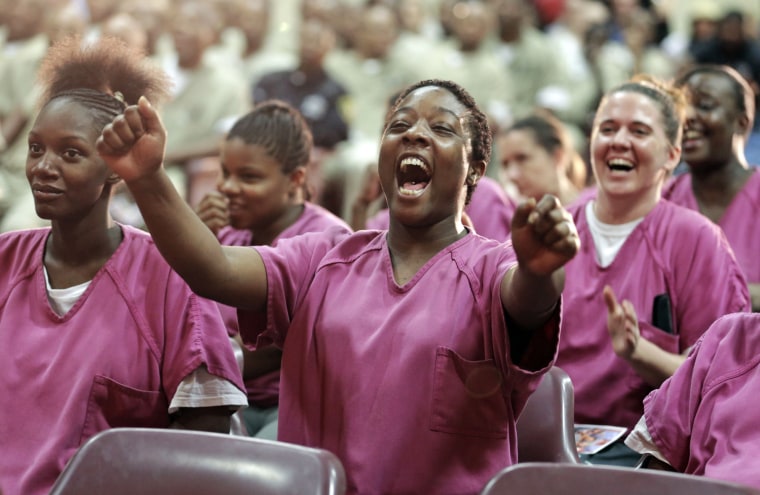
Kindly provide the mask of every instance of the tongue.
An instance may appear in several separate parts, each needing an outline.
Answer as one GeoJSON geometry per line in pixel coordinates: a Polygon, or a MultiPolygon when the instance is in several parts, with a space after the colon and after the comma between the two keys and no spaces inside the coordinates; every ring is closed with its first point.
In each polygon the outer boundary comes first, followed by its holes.
{"type": "Polygon", "coordinates": [[[427,186],[427,182],[422,181],[424,182],[405,182],[403,186],[404,188],[405,189],[414,191],[423,189],[427,186]]]}

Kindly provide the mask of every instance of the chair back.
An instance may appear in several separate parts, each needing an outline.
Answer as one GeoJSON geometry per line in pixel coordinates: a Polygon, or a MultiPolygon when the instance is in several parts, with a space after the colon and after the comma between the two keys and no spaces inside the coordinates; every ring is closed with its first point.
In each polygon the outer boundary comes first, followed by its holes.
{"type": "Polygon", "coordinates": [[[553,366],[544,376],[538,387],[528,400],[516,424],[518,443],[518,462],[553,462],[576,463],[580,462],[575,443],[574,424],[574,391],[571,379],[561,367],[553,366]]]}
{"type": "Polygon", "coordinates": [[[168,494],[199,495],[219,494],[230,495],[342,495],[345,491],[345,476],[343,468],[336,456],[324,450],[304,447],[292,444],[212,433],[185,430],[134,428],[117,428],[104,431],[91,438],[76,452],[54,485],[50,495],[164,495],[168,494]]]}
{"type": "Polygon", "coordinates": [[[568,495],[586,495],[590,494],[615,495],[760,495],[760,491],[740,485],[703,477],[663,471],[634,469],[625,467],[598,465],[558,463],[525,463],[512,465],[498,473],[481,492],[481,495],[543,495],[547,494],[568,495]]]}

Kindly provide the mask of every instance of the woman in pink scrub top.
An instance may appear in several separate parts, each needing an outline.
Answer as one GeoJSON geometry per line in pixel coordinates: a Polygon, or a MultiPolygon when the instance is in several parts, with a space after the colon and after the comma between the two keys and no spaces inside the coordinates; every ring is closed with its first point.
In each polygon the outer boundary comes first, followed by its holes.
{"type": "Polygon", "coordinates": [[[755,114],[754,91],[739,73],[727,66],[696,65],[680,76],[676,83],[688,91],[690,103],[688,109],[682,145],[682,157],[688,166],[689,173],[678,176],[664,189],[663,196],[675,203],[700,212],[722,228],[748,281],[753,311],[760,311],[760,229],[757,222],[760,211],[760,174],[757,169],[748,165],[744,150],[753,126],[755,114]]]}
{"type": "Polygon", "coordinates": [[[216,303],[197,297],[161,256],[147,233],[115,223],[109,215],[111,191],[120,178],[108,168],[95,146],[103,128],[143,94],[158,99],[166,93],[167,80],[161,72],[147,64],[141,54],[110,38],[83,48],[81,39],[71,39],[51,47],[41,67],[42,104],[28,137],[26,172],[34,197],[37,215],[50,221],[50,228],[10,232],[0,236],[0,351],[5,370],[0,375],[0,396],[4,400],[0,415],[0,482],[6,495],[46,495],[75,450],[98,432],[115,427],[187,428],[229,433],[231,413],[246,403],[243,383],[216,303]]]}
{"type": "MultiPolygon", "coordinates": [[[[682,124],[686,102],[682,92],[650,79],[635,79],[609,92],[600,103],[593,123],[590,154],[598,189],[597,197],[570,207],[581,238],[581,252],[568,264],[563,306],[563,332],[557,363],[569,374],[574,383],[576,422],[632,428],[641,415],[644,396],[674,373],[696,341],[718,317],[728,313],[749,310],[749,297],[744,276],[720,228],[695,212],[661,199],[660,193],[666,179],[679,162],[682,124]]],[[[619,442],[588,459],[593,463],[634,464],[640,456],[619,442]]]]}
{"type": "MultiPolygon", "coordinates": [[[[285,102],[270,100],[261,103],[235,123],[228,133],[221,149],[221,174],[217,190],[206,195],[197,208],[198,215],[217,236],[221,244],[235,246],[276,245],[279,240],[310,232],[320,232],[332,227],[340,227],[349,232],[349,228],[343,220],[321,207],[306,200],[307,171],[312,149],[312,135],[301,114],[285,102]]],[[[243,371],[250,405],[242,411],[248,435],[271,439],[276,439],[281,356],[281,350],[274,346],[249,349],[239,342],[244,352],[245,363],[243,371]]],[[[238,339],[239,333],[236,308],[220,304],[231,337],[238,339]]]]}
{"type": "Polygon", "coordinates": [[[378,161],[379,175],[391,212],[389,231],[361,231],[348,235],[341,228],[284,239],[276,247],[224,247],[183,201],[161,167],[164,131],[156,111],[143,99],[102,132],[99,150],[109,155],[108,162],[125,179],[164,255],[194,288],[209,297],[240,308],[241,333],[248,342],[258,336],[256,323],[267,325],[258,340],[284,345],[279,416],[279,440],[332,450],[346,469],[349,493],[477,494],[498,470],[517,461],[515,421],[544,372],[552,365],[559,337],[560,294],[563,286],[563,266],[579,250],[575,226],[554,196],[520,205],[512,221],[512,245],[469,234],[461,222],[464,205],[487,167],[492,139],[485,116],[467,92],[453,82],[432,80],[413,84],[402,93],[386,120],[378,161]]]}
{"type": "Polygon", "coordinates": [[[626,440],[626,444],[641,453],[651,455],[655,465],[684,473],[717,478],[747,485],[760,490],[760,472],[757,461],[760,451],[760,431],[757,427],[757,407],[760,394],[760,313],[738,313],[719,318],[695,346],[689,357],[673,376],[646,397],[644,404],[644,415],[626,440]]]}

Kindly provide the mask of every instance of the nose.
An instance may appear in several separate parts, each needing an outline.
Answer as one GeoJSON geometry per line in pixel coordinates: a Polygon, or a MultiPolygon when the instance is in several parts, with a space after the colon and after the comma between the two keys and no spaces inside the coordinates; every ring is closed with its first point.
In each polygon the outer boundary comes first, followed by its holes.
{"type": "Polygon", "coordinates": [[[237,180],[232,176],[231,175],[224,177],[223,175],[220,179],[217,187],[218,191],[225,195],[233,195],[239,191],[239,184],[237,180]]]}
{"type": "Polygon", "coordinates": [[[30,173],[37,175],[49,177],[57,175],[58,171],[57,167],[55,165],[55,157],[50,153],[46,152],[37,158],[27,158],[27,167],[30,173]]]}
{"type": "Polygon", "coordinates": [[[624,127],[620,127],[615,133],[612,138],[612,145],[615,147],[627,147],[629,143],[629,135],[628,130],[624,127]]]}
{"type": "Polygon", "coordinates": [[[505,167],[505,171],[508,178],[513,182],[519,179],[520,175],[519,165],[518,167],[515,163],[510,163],[508,162],[505,167]]]}
{"type": "Polygon", "coordinates": [[[429,144],[430,138],[430,130],[426,123],[422,121],[418,121],[408,128],[404,135],[404,141],[409,142],[419,143],[425,145],[429,144]]]}
{"type": "Polygon", "coordinates": [[[685,120],[688,121],[686,122],[695,120],[697,117],[697,112],[696,107],[692,104],[687,104],[686,107],[685,120]]]}

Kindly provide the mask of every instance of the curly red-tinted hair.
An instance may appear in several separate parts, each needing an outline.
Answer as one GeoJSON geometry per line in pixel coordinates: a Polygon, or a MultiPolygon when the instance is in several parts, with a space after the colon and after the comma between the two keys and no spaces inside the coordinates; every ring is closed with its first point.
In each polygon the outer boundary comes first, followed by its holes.
{"type": "Polygon", "coordinates": [[[43,105],[60,94],[80,90],[91,90],[112,95],[120,92],[126,105],[136,104],[140,96],[146,96],[152,103],[157,104],[164,100],[169,94],[170,80],[165,72],[153,64],[140,52],[118,39],[105,37],[93,43],[84,45],[80,37],[71,37],[62,40],[49,48],[38,73],[38,79],[44,90],[40,101],[43,105]]]}

